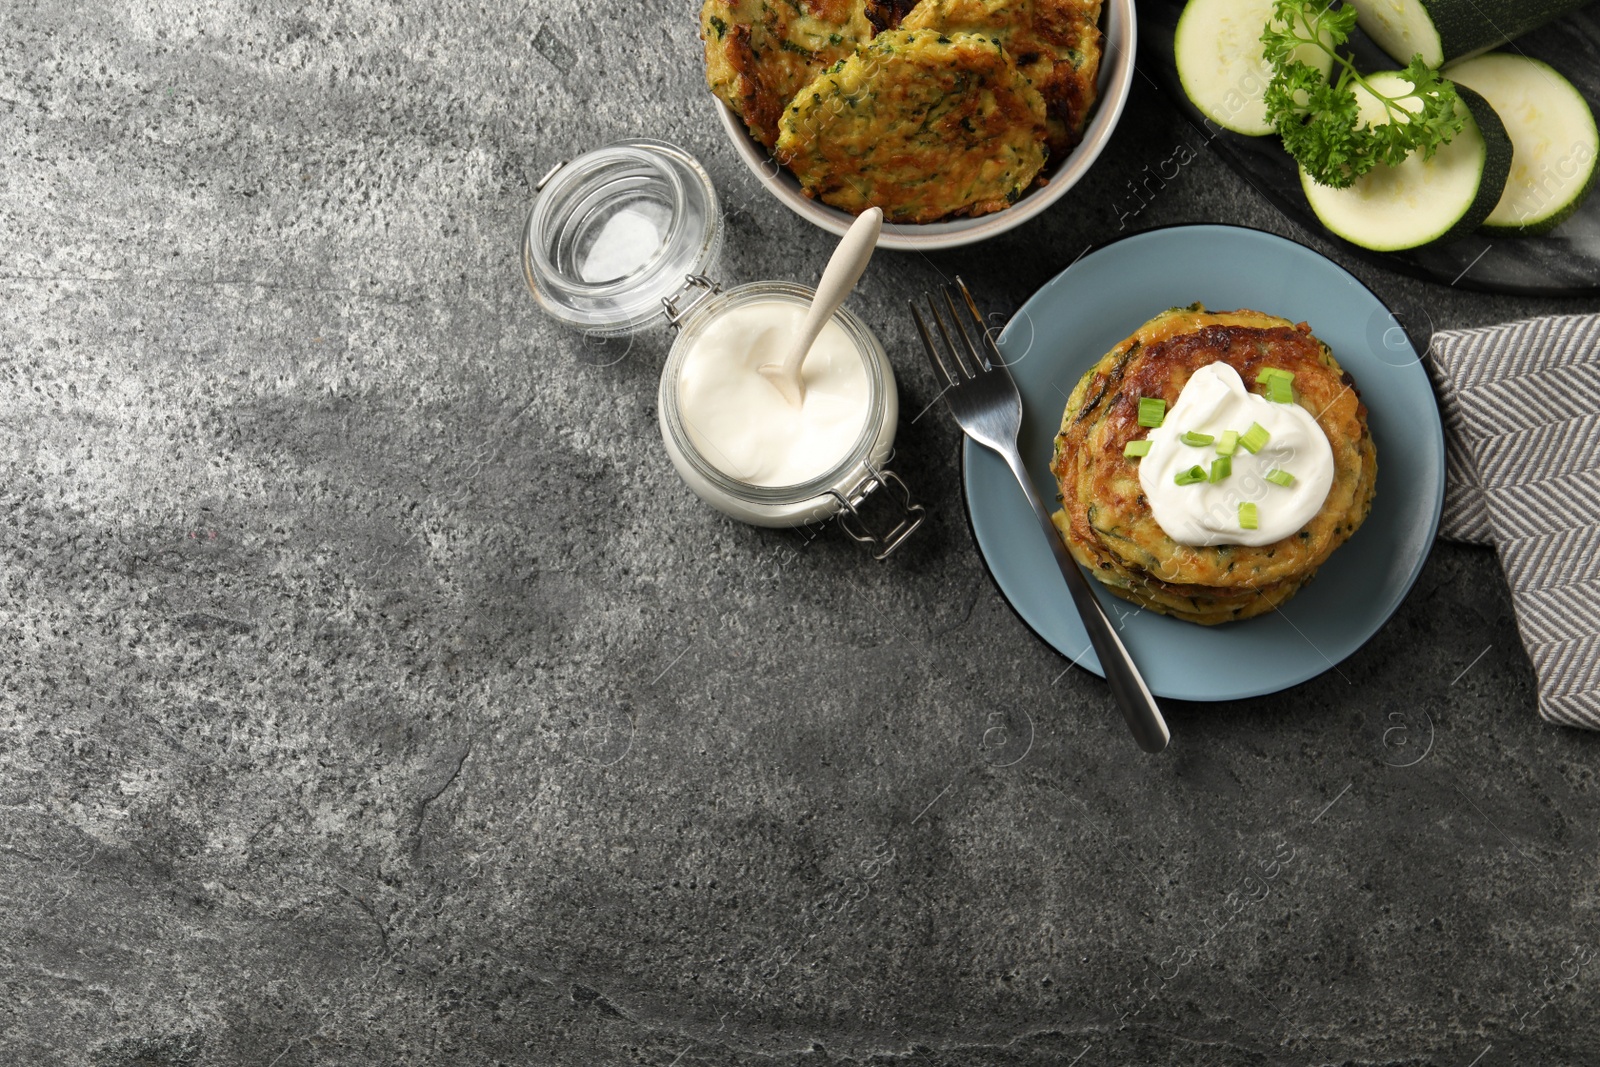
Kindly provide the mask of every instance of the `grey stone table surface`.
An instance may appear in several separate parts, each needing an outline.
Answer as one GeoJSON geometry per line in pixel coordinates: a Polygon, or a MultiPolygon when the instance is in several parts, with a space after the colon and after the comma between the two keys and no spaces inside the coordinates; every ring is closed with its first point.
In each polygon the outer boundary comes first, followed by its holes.
{"type": "MultiPolygon", "coordinates": [[[[543,320],[522,285],[514,241],[536,177],[558,158],[626,136],[662,136],[703,159],[729,208],[728,279],[815,275],[833,242],[766,198],[713,125],[688,4],[537,0],[519,5],[10,0],[0,21],[0,515],[0,1063],[36,1065],[617,1064],[1568,1065],[1600,1061],[1592,1004],[1600,983],[1599,738],[1543,725],[1493,553],[1440,543],[1395,619],[1338,669],[1271,699],[1169,707],[1176,741],[1160,759],[1135,752],[1102,684],[1035,640],[994,590],[967,532],[958,486],[957,431],[943,415],[909,419],[936,396],[898,301],[957,269],[1007,312],[1094,242],[1155,225],[1209,219],[1276,230],[1318,248],[1229,173],[1143,78],[1107,154],[1086,181],[1035,225],[966,252],[881,256],[852,301],[888,343],[904,395],[898,463],[935,515],[902,556],[879,566],[834,532],[808,542],[720,519],[682,487],[660,448],[653,402],[668,337],[594,345],[543,320]],[[1128,183],[1176,156],[1192,157],[1155,197],[1133,201],[1128,183]]],[[[1598,304],[1475,295],[1350,264],[1407,318],[1443,328],[1598,304]]]]}

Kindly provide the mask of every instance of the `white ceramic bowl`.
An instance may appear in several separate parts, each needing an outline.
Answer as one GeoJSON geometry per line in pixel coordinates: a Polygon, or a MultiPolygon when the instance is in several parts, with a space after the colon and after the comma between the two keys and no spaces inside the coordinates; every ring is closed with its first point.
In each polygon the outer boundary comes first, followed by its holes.
{"type": "MultiPolygon", "coordinates": [[[[976,243],[1009,230],[1038,215],[1066,194],[1089,170],[1109,140],[1127,100],[1134,71],[1137,32],[1133,0],[1106,0],[1102,13],[1103,52],[1098,81],[1099,100],[1080,144],[1061,162],[1047,171],[1048,183],[1033,188],[1011,206],[989,215],[924,224],[884,224],[878,247],[902,250],[937,250],[976,243]]],[[[854,216],[803,195],[796,177],[778,165],[761,145],[751,138],[735,112],[718,102],[716,107],[723,126],[739,157],[774,196],[801,217],[834,234],[844,235],[854,216]]]]}

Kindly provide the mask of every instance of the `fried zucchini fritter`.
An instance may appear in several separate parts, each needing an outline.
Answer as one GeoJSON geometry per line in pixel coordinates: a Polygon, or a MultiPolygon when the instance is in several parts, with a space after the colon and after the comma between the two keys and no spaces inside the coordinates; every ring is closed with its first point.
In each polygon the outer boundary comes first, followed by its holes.
{"type": "Polygon", "coordinates": [[[904,30],[884,33],[802,89],[782,117],[775,155],[795,173],[807,195],[854,214],[878,205],[889,222],[924,223],[959,214],[981,215],[1003,209],[1027,191],[1045,162],[1045,102],[995,39],[972,34],[904,30]]]}
{"type": "Polygon", "coordinates": [[[1096,98],[1103,37],[1099,28],[1102,0],[922,0],[904,18],[900,26],[906,30],[932,29],[946,33],[967,32],[998,38],[1045,101],[1048,115],[1048,143],[1052,156],[1059,158],[1079,142],[1096,98]]]}
{"type": "Polygon", "coordinates": [[[706,0],[701,11],[701,35],[706,47],[707,81],[713,93],[739,115],[755,139],[770,149],[778,138],[780,117],[797,91],[826,69],[853,53],[883,28],[868,17],[868,6],[881,21],[900,13],[885,0],[829,0],[706,0]]]}
{"type": "Polygon", "coordinates": [[[1063,500],[1058,522],[1075,557],[1117,594],[1156,611],[1206,624],[1252,617],[1286,601],[1367,518],[1376,488],[1376,454],[1359,394],[1330,351],[1301,324],[1251,311],[1211,313],[1197,305],[1162,313],[1116,347],[1080,380],[1067,404],[1051,464],[1063,500]],[[1332,446],[1334,481],[1318,514],[1294,535],[1267,546],[1177,544],[1159,527],[1143,495],[1136,462],[1123,456],[1124,445],[1145,432],[1136,424],[1139,398],[1158,397],[1173,405],[1190,376],[1199,368],[1219,361],[1228,363],[1249,383],[1266,366],[1292,371],[1300,404],[1312,413],[1332,446]]]}

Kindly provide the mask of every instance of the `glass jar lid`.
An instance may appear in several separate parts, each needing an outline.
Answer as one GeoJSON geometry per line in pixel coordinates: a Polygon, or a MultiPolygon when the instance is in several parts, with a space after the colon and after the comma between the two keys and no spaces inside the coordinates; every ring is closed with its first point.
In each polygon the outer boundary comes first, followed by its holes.
{"type": "Polygon", "coordinates": [[[558,166],[540,184],[524,233],[523,260],[528,287],[546,312],[563,323],[601,336],[635,332],[663,315],[663,300],[681,291],[688,276],[703,274],[719,253],[724,234],[716,193],[708,174],[694,157],[668,142],[632,138],[595,150],[558,166]]]}

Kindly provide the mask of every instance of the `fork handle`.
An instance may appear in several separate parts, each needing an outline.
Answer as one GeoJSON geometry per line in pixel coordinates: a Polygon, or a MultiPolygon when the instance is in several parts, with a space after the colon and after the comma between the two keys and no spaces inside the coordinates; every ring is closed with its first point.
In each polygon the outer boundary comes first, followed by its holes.
{"type": "Polygon", "coordinates": [[[1161,752],[1170,741],[1170,734],[1158,705],[1075,560],[1071,555],[1033,486],[1018,451],[997,450],[1009,465],[1041,526],[1099,659],[1107,682],[1138,745],[1146,752],[1161,752]]]}

